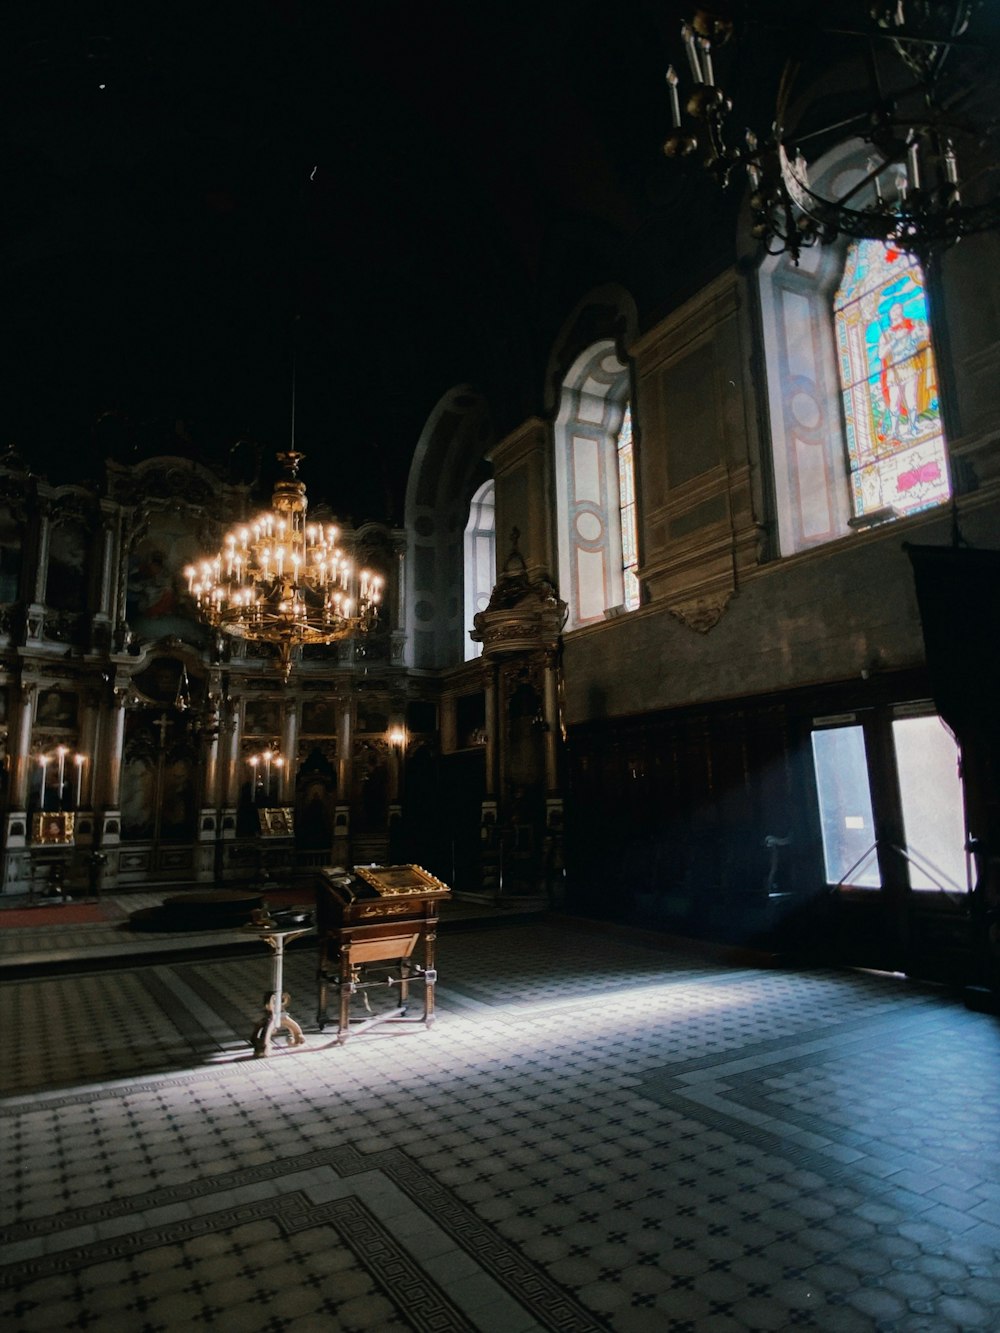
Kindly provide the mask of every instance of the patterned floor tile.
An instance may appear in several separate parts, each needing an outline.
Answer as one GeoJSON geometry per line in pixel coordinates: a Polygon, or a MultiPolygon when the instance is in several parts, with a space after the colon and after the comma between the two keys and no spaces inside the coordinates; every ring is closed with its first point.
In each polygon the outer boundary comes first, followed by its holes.
{"type": "MultiPolygon", "coordinates": [[[[1000,1327],[1000,1132],[993,1109],[1000,1098],[1000,1036],[992,1018],[967,1012],[942,991],[875,974],[734,969],[557,924],[539,923],[465,932],[441,939],[439,1019],[432,1031],[378,1028],[340,1048],[306,1021],[306,1047],[257,1061],[248,1042],[268,973],[267,957],[165,961],[153,952],[124,966],[0,983],[0,1020],[20,1037],[5,1053],[0,1148],[10,1166],[0,1213],[0,1324],[10,1331],[92,1327],[373,1330],[728,1333],[813,1327],[825,1333],[947,1333],[1000,1327]]],[[[310,1015],[315,971],[310,953],[291,953],[285,975],[296,1014],[310,1015]]]]}

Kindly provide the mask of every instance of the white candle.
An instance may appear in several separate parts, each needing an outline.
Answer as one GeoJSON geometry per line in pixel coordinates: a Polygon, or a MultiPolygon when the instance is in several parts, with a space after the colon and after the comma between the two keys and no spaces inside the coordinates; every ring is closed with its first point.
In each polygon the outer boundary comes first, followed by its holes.
{"type": "Polygon", "coordinates": [[[85,756],[81,754],[75,754],[75,762],[77,769],[76,807],[79,808],[81,804],[82,792],[82,775],[85,756]]]}
{"type": "Polygon", "coordinates": [[[708,38],[701,38],[699,43],[702,55],[703,82],[709,86],[714,86],[714,73],[711,56],[711,44],[708,38]]]}
{"type": "Polygon", "coordinates": [[[681,123],[678,87],[678,77],[672,64],[666,72],[666,79],[669,89],[673,124],[674,128],[679,128],[681,123]]]}
{"type": "Polygon", "coordinates": [[[907,163],[909,179],[909,187],[915,191],[920,189],[921,183],[919,156],[919,141],[912,132],[907,144],[907,163]]]}
{"type": "Polygon", "coordinates": [[[60,806],[62,805],[64,784],[65,758],[67,751],[65,746],[57,746],[58,766],[58,799],[60,806]]]}
{"type": "Polygon", "coordinates": [[[40,808],[44,810],[45,806],[46,784],[48,756],[42,755],[39,760],[41,769],[40,808]]]}

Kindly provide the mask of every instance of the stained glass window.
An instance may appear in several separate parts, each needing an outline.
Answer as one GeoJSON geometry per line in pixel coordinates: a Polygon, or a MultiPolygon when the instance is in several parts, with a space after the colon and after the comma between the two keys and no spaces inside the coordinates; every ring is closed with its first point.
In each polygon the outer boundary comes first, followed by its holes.
{"type": "Polygon", "coordinates": [[[622,549],[623,584],[623,600],[626,610],[634,610],[640,605],[639,586],[636,570],[638,558],[637,523],[634,470],[634,451],[630,405],[626,405],[621,427],[617,439],[617,457],[619,488],[619,503],[622,549]]]}
{"type": "Polygon", "coordinates": [[[930,341],[925,276],[915,257],[870,239],[850,245],[841,284],[834,302],[838,364],[842,393],[854,517],[861,517],[891,508],[897,514],[910,513],[947,500],[951,495],[934,357],[930,341]]]}

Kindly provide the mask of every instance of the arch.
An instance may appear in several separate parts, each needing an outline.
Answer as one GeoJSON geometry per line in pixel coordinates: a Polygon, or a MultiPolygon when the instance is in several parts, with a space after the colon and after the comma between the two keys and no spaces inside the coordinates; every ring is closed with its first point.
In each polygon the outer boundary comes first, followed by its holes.
{"type": "Polygon", "coordinates": [[[637,339],[639,330],[637,310],[631,294],[619,284],[609,283],[593,289],[578,302],[562,325],[551,349],[547,364],[543,399],[546,412],[551,416],[556,414],[561,404],[563,387],[574,363],[585,349],[599,341],[610,341],[616,349],[621,363],[627,365],[627,350],[637,339]]]}
{"type": "Polygon", "coordinates": [[[429,416],[418,441],[408,479],[405,504],[405,524],[411,544],[405,579],[404,623],[407,635],[406,664],[423,669],[443,668],[465,661],[464,643],[469,626],[465,621],[464,576],[464,535],[473,496],[491,474],[484,457],[494,441],[487,400],[467,385],[460,385],[443,395],[429,416]]]}

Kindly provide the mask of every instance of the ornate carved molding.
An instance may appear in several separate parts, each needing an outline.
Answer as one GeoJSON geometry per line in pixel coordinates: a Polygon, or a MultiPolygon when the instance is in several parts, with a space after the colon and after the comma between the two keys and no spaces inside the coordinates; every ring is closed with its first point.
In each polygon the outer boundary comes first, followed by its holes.
{"type": "Polygon", "coordinates": [[[524,560],[517,549],[518,534],[516,528],[512,534],[513,547],[493,591],[487,608],[475,615],[472,640],[483,644],[484,657],[516,652],[553,649],[557,644],[568,613],[567,604],[560,600],[552,581],[544,574],[534,578],[528,574],[524,560]]]}
{"type": "Polygon", "coordinates": [[[734,589],[725,589],[711,594],[695,597],[668,605],[669,613],[686,626],[702,634],[706,634],[719,622],[734,594],[734,589]]]}
{"type": "Polygon", "coordinates": [[[161,458],[127,469],[121,465],[108,465],[109,492],[112,498],[125,505],[150,504],[152,496],[160,507],[169,507],[179,501],[195,507],[204,507],[217,498],[222,489],[221,484],[213,479],[197,464],[178,458],[161,458]]]}

